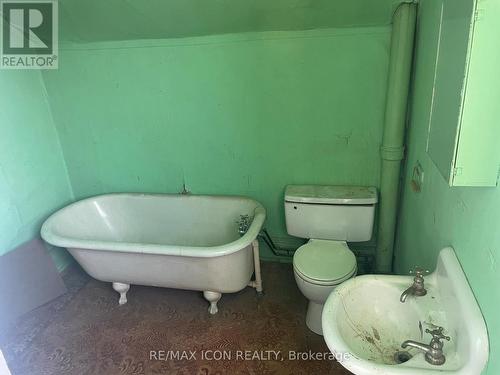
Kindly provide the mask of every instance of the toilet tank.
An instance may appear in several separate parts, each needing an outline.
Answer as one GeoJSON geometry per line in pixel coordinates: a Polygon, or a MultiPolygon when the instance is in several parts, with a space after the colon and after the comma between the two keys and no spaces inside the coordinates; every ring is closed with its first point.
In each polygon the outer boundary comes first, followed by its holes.
{"type": "Polygon", "coordinates": [[[371,240],[373,228],[375,207],[378,200],[376,188],[359,186],[331,186],[309,185],[288,185],[285,191],[285,212],[287,232],[291,235],[303,238],[333,240],[355,242],[371,240]]]}

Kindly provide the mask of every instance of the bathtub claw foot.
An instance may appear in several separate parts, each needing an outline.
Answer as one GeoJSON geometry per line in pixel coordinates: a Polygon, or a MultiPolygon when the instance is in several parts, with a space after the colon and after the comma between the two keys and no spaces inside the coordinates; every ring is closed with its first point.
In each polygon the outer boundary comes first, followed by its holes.
{"type": "Polygon", "coordinates": [[[217,292],[207,291],[203,291],[203,295],[206,300],[210,302],[210,306],[208,310],[211,315],[213,315],[217,313],[218,312],[217,303],[220,299],[222,295],[221,293],[217,292]]]}
{"type": "Polygon", "coordinates": [[[127,300],[126,295],[129,289],[130,289],[130,285],[129,284],[114,282],[112,284],[113,289],[120,294],[119,303],[119,305],[122,305],[127,303],[127,300]]]}

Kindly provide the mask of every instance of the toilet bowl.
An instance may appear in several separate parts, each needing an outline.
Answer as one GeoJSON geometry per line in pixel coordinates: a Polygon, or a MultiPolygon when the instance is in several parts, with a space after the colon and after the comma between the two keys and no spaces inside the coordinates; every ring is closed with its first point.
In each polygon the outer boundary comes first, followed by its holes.
{"type": "Polygon", "coordinates": [[[306,238],[310,240],[295,252],[293,260],[294,275],[298,287],[304,296],[309,300],[307,309],[306,322],[307,327],[317,334],[322,334],[322,313],[323,305],[331,292],[343,282],[356,275],[357,271],[357,265],[355,255],[349,248],[347,242],[367,241],[372,237],[375,206],[377,202],[377,193],[375,187],[342,186],[293,185],[288,185],[285,191],[285,212],[287,232],[291,235],[302,238],[306,238]]]}
{"type": "Polygon", "coordinates": [[[339,284],[356,275],[357,269],[357,265],[355,255],[348,247],[346,241],[339,241],[319,240],[311,239],[308,243],[300,247],[294,254],[293,263],[294,274],[297,285],[302,294],[309,300],[306,317],[306,324],[310,330],[322,336],[321,318],[323,306],[328,296],[339,284]]]}

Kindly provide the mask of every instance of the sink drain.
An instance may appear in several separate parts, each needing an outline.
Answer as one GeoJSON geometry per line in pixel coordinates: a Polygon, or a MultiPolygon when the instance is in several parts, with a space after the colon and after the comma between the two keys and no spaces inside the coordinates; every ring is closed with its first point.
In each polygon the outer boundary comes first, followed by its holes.
{"type": "Polygon", "coordinates": [[[400,364],[406,362],[412,358],[412,355],[406,351],[397,351],[394,355],[394,359],[397,364],[400,364]]]}

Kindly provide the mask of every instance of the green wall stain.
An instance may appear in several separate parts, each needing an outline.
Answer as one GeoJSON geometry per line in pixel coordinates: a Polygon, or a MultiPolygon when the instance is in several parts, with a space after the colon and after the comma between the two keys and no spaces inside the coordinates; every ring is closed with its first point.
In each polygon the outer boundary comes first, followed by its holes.
{"type": "MultiPolygon", "coordinates": [[[[42,222],[52,211],[72,201],[72,195],[58,137],[53,123],[40,73],[36,71],[0,71],[0,197],[0,256],[21,244],[37,236],[42,222]]],[[[52,251],[57,266],[62,269],[67,261],[61,251],[52,251]]]]}
{"type": "Polygon", "coordinates": [[[440,1],[424,0],[420,4],[420,24],[418,34],[417,56],[410,123],[408,155],[404,185],[403,200],[396,251],[396,272],[406,273],[417,264],[433,270],[439,249],[449,245],[453,246],[457,254],[484,315],[488,327],[490,343],[490,360],[486,374],[500,374],[500,361],[497,355],[500,349],[500,320],[497,315],[500,304],[500,291],[496,286],[500,284],[499,264],[500,260],[500,188],[450,188],[426,153],[427,134],[432,95],[436,49],[430,45],[437,40],[436,17],[432,17],[440,7],[440,1]],[[412,168],[418,161],[422,164],[424,171],[424,182],[421,193],[414,193],[410,187],[412,168]]]}
{"type": "Polygon", "coordinates": [[[389,51],[390,27],[302,32],[258,33],[173,40],[69,45],[62,50],[59,71],[45,71],[44,77],[76,198],[118,191],[173,193],[181,192],[184,182],[189,191],[198,194],[234,194],[250,196],[260,201],[268,210],[267,226],[274,236],[285,236],[283,194],[285,185],[297,183],[379,185],[379,150],[382,133],[389,51]]]}

